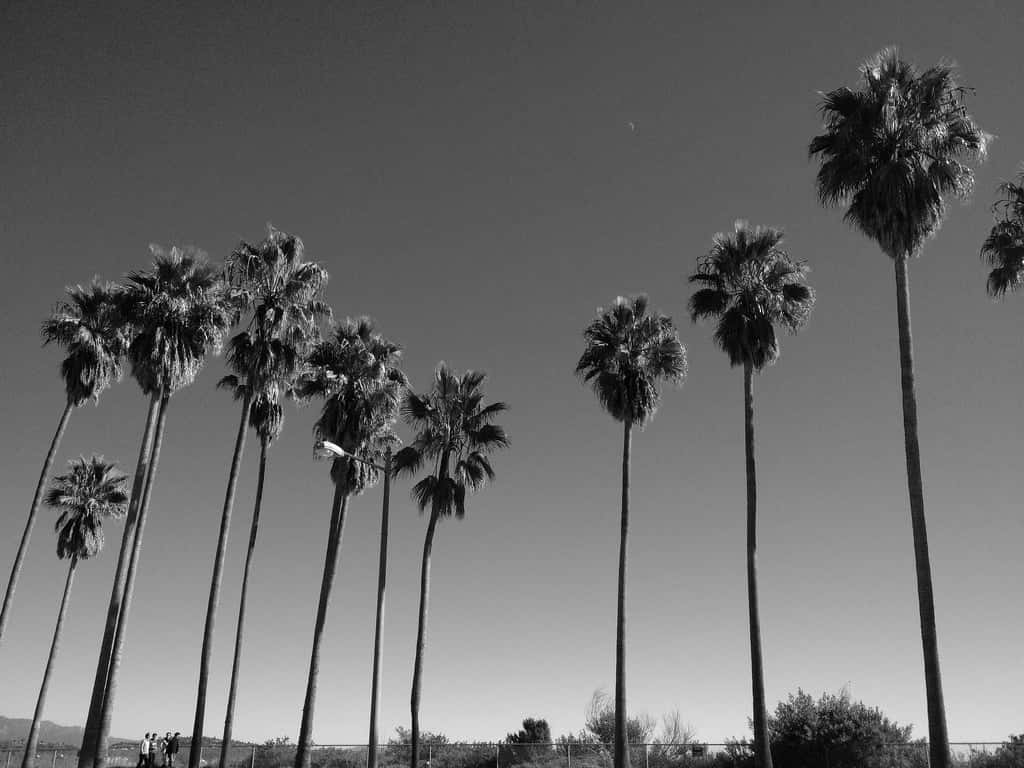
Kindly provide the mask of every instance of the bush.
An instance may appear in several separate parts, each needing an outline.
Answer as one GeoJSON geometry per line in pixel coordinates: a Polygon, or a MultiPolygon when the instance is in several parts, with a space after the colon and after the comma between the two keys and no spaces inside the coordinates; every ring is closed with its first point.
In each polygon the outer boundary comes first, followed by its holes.
{"type": "Polygon", "coordinates": [[[885,717],[878,708],[869,707],[861,702],[853,702],[845,691],[837,695],[824,694],[816,701],[801,689],[795,694],[791,694],[787,701],[779,703],[768,724],[774,760],[786,768],[889,768],[903,745],[910,744],[911,726],[901,726],[885,717]]]}
{"type": "Polygon", "coordinates": [[[1008,742],[1001,746],[994,754],[985,754],[981,753],[972,755],[968,762],[968,768],[1024,768],[1024,734],[1011,735],[1008,742]]]}

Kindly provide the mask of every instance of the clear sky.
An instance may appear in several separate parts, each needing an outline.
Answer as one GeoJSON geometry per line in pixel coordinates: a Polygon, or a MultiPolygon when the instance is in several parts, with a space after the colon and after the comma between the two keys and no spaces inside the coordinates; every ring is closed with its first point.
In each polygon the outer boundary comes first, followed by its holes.
{"type": "MultiPolygon", "coordinates": [[[[859,62],[890,43],[924,66],[946,57],[959,63],[977,121],[997,136],[970,204],[957,205],[911,274],[924,478],[949,729],[953,740],[997,740],[1022,729],[1019,691],[1024,687],[1020,492],[1024,396],[1020,385],[1024,296],[989,302],[978,256],[996,186],[1024,161],[1020,2],[546,3],[54,3],[14,0],[0,10],[0,225],[2,233],[0,416],[0,564],[5,581],[46,447],[62,406],[57,350],[40,348],[38,325],[66,285],[146,266],[149,243],[198,245],[220,260],[240,239],[259,240],[268,221],[305,239],[308,255],[331,270],[328,298],[339,316],[369,314],[402,346],[408,375],[422,389],[438,360],[489,372],[488,395],[511,403],[505,422],[514,447],[496,458],[497,482],[472,501],[466,521],[443,523],[436,540],[421,724],[456,739],[500,739],[526,716],[547,717],[555,734],[579,730],[593,689],[613,687],[620,430],[573,375],[584,325],[617,295],[648,291],[653,305],[677,318],[691,366],[684,388],[667,392],[656,420],[635,438],[628,643],[629,707],[657,716],[676,708],[707,742],[746,735],[750,698],[745,580],[742,376],[685,315],[686,277],[715,234],[739,218],[785,228],[791,255],[809,261],[819,302],[803,335],[784,339],[782,359],[755,381],[760,494],[760,574],[767,695],[770,706],[800,686],[814,694],[843,687],[925,735],[925,702],[900,413],[893,267],[874,245],[817,204],[806,144],[819,129],[819,92],[854,82],[859,62]]],[[[230,397],[213,387],[223,368],[216,360],[172,403],[131,615],[113,733],[190,729],[209,576],[237,414],[230,397]]],[[[273,447],[250,601],[235,731],[242,740],[297,735],[331,498],[326,464],[312,462],[311,427],[317,410],[288,410],[284,437],[273,447]]],[[[366,740],[380,495],[375,488],[351,504],[321,666],[315,737],[319,743],[366,740]]],[[[41,514],[0,660],[0,714],[31,716],[65,573],[54,554],[51,512],[41,514]]],[[[400,481],[395,491],[380,731],[407,724],[420,556],[424,526],[400,481]]],[[[112,522],[105,553],[80,568],[45,717],[69,725],[84,721],[121,530],[112,522]]],[[[95,450],[133,469],[147,404],[129,379],[73,416],[57,463],[95,450]]],[[[238,589],[256,474],[251,450],[241,479],[218,624],[206,732],[218,735],[223,720],[238,589]]]]}

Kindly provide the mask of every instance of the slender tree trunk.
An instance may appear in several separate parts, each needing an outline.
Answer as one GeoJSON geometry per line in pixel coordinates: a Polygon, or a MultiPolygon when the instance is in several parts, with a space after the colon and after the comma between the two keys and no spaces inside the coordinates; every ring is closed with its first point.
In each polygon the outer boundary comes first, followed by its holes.
{"type": "Polygon", "coordinates": [[[1,646],[18,580],[28,548],[30,538],[52,464],[74,406],[69,398],[63,410],[46,456],[29,511],[27,522],[20,541],[0,612],[0,644],[1,646]]]}
{"type": "Polygon", "coordinates": [[[439,517],[432,509],[426,534],[422,558],[420,594],[417,637],[415,649],[413,678],[411,696],[411,768],[418,768],[419,762],[420,737],[419,714],[426,629],[429,592],[430,563],[433,541],[439,517]]]}
{"type": "Polygon", "coordinates": [[[924,661],[927,707],[929,726],[929,751],[931,768],[949,768],[949,747],[939,661],[933,591],[925,516],[917,420],[917,412],[909,299],[908,259],[905,253],[895,259],[901,381],[906,461],[917,583],[920,621],[924,661]]]}
{"type": "MultiPolygon", "coordinates": [[[[191,743],[197,745],[202,743],[205,720],[205,712],[210,662],[212,651],[214,631],[232,511],[239,473],[240,462],[244,449],[251,397],[247,394],[243,399],[240,420],[233,451],[226,494],[224,502],[213,569],[202,643],[196,707],[191,743]]],[[[199,768],[200,755],[198,750],[190,750],[188,768],[199,768]]]]}
{"type": "Polygon", "coordinates": [[[752,383],[753,369],[751,363],[745,363],[744,371],[746,487],[747,495],[747,546],[746,550],[747,568],[749,625],[751,657],[755,768],[773,768],[768,729],[765,696],[757,579],[757,498],[754,444],[753,401],[752,383]]]}
{"type": "Polygon", "coordinates": [[[96,751],[96,768],[106,768],[109,736],[113,710],[117,689],[117,678],[123,653],[125,635],[133,593],[136,574],[144,533],[145,524],[157,470],[169,403],[169,395],[162,395],[160,402],[159,414],[154,434],[152,453],[144,492],[140,504],[134,539],[125,579],[124,593],[118,619],[103,705],[100,713],[99,728],[96,751]]]}
{"type": "Polygon", "coordinates": [[[160,407],[159,393],[154,393],[151,397],[133,483],[130,504],[123,531],[100,652],[79,757],[78,768],[94,768],[100,725],[100,718],[105,696],[111,656],[118,624],[124,587],[124,580],[137,522],[139,505],[148,480],[152,438],[160,407]]]}
{"type": "Polygon", "coordinates": [[[624,422],[622,461],[621,517],[619,552],[616,629],[615,709],[615,731],[614,768],[629,768],[630,762],[627,722],[626,687],[626,578],[630,491],[630,461],[632,421],[628,418],[624,422]]]}
{"type": "Polygon", "coordinates": [[[47,692],[60,641],[63,624],[66,614],[78,556],[73,556],[69,566],[64,589],[52,642],[29,733],[21,768],[34,768],[40,730],[47,692]]]}
{"type": "Polygon", "coordinates": [[[367,768],[377,768],[378,718],[378,702],[380,689],[382,630],[386,586],[389,525],[389,504],[392,467],[392,453],[389,447],[385,459],[378,578],[371,690],[370,717],[368,743],[367,768]]]}
{"type": "Polygon", "coordinates": [[[338,562],[347,508],[348,497],[340,483],[335,483],[327,551],[315,624],[308,679],[298,741],[296,751],[295,768],[310,768],[310,749],[312,741],[312,730],[317,689],[321,640],[329,606],[333,583],[338,562]]]}
{"type": "Polygon", "coordinates": [[[268,444],[266,439],[261,439],[257,488],[246,557],[244,565],[232,667],[220,758],[220,766],[228,766],[228,757],[231,741],[242,645],[247,598],[248,585],[252,559],[257,538],[264,487],[268,444]]]}

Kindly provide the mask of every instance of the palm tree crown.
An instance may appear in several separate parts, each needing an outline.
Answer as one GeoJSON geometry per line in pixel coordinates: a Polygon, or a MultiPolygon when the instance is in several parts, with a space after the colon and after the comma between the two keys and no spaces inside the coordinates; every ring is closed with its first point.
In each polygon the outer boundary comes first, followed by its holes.
{"type": "Polygon", "coordinates": [[[992,268],[987,281],[987,291],[993,297],[1003,296],[1007,291],[1016,291],[1024,285],[1024,169],[1016,182],[1005,182],[998,188],[1002,198],[993,206],[996,222],[982,246],[981,255],[992,268]]]}
{"type": "Polygon", "coordinates": [[[426,476],[413,487],[412,494],[422,512],[430,508],[432,516],[464,518],[467,495],[480,489],[495,476],[489,457],[490,452],[509,446],[505,429],[494,423],[494,419],[509,407],[503,402],[484,403],[483,385],[486,378],[484,373],[470,370],[458,377],[446,364],[442,363],[436,368],[432,390],[422,395],[409,392],[402,405],[403,418],[416,431],[412,443],[395,454],[394,465],[396,473],[415,474],[427,461],[436,465],[435,472],[426,476]]]}
{"type": "Polygon", "coordinates": [[[809,268],[803,263],[792,260],[781,246],[783,235],[780,230],[769,227],[751,228],[745,221],[736,221],[733,233],[717,233],[711,249],[699,262],[697,270],[688,280],[701,286],[690,298],[689,307],[693,321],[709,318],[719,320],[714,335],[715,342],[729,357],[731,366],[750,364],[756,371],[773,362],[779,357],[779,346],[774,326],[780,325],[795,333],[805,322],[814,304],[814,292],[804,281],[809,268]]]}
{"type": "Polygon", "coordinates": [[[576,374],[591,385],[601,404],[616,419],[643,427],[654,415],[660,401],[659,381],[665,380],[680,384],[685,377],[687,369],[686,353],[671,317],[649,311],[647,296],[640,295],[632,298],[618,297],[610,309],[598,311],[598,316],[584,331],[586,347],[576,367],[576,374]]]}
{"type": "Polygon", "coordinates": [[[69,402],[78,407],[90,399],[98,400],[100,394],[122,375],[122,361],[129,343],[127,328],[119,322],[115,308],[116,299],[120,292],[119,286],[94,280],[89,287],[76,286],[66,289],[68,298],[58,303],[47,320],[42,323],[41,331],[44,344],[55,343],[68,352],[61,365],[61,372],[69,402]]]}
{"type": "Polygon", "coordinates": [[[196,249],[172,247],[168,252],[153,244],[154,261],[151,270],[131,272],[127,277],[125,289],[119,302],[122,315],[135,331],[128,353],[133,375],[146,395],[161,391],[168,395],[191,383],[202,367],[209,352],[219,353],[221,344],[237,313],[228,296],[219,270],[207,261],[204,253],[196,249]]]}
{"type": "Polygon", "coordinates": [[[116,464],[106,462],[103,457],[94,455],[89,460],[82,457],[69,462],[69,472],[54,478],[45,497],[45,504],[62,511],[54,527],[57,532],[57,554],[60,559],[72,558],[84,560],[98,553],[103,547],[102,519],[106,517],[123,518],[128,507],[127,477],[116,469],[116,464]]]}
{"type": "Polygon", "coordinates": [[[279,435],[283,424],[280,396],[289,393],[309,351],[320,339],[318,321],[331,316],[331,310],[322,297],[328,278],[327,270],[316,262],[304,262],[304,247],[300,238],[270,227],[267,238],[255,246],[242,242],[226,260],[225,271],[231,299],[238,313],[252,312],[247,328],[230,339],[226,362],[235,373],[221,379],[218,386],[232,390],[237,400],[249,394],[251,398],[249,422],[262,440],[271,441],[279,435]]]}
{"type": "MultiPolygon", "coordinates": [[[[376,332],[372,319],[364,317],[354,320],[349,318],[334,328],[330,337],[316,346],[308,358],[308,370],[295,389],[301,401],[317,396],[326,400],[314,428],[314,439],[334,442],[349,453],[367,461],[380,464],[386,447],[396,441],[391,431],[409,381],[399,367],[401,348],[376,332]]],[[[334,458],[331,470],[332,480],[342,485],[347,494],[358,494],[377,481],[379,473],[371,464],[334,458]]]]}
{"type": "Polygon", "coordinates": [[[936,232],[945,213],[945,194],[965,199],[973,188],[974,176],[966,161],[984,158],[989,137],[966,111],[965,100],[968,90],[957,83],[953,67],[941,63],[920,73],[894,49],[886,49],[861,67],[861,83],[857,91],[846,87],[825,93],[821,107],[826,131],[813,139],[808,152],[822,161],[817,177],[817,189],[823,205],[849,205],[845,219],[881,245],[883,251],[893,259],[917,254],[926,239],[936,232]]]}

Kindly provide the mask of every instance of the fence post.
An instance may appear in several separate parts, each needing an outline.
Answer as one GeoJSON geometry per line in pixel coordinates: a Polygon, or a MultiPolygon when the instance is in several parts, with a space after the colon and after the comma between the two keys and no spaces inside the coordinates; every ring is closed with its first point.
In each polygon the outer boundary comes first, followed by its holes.
{"type": "Polygon", "coordinates": [[[58,754],[56,749],[54,749],[53,752],[52,760],[51,764],[51,768],[55,768],[55,766],[57,758],[57,754],[58,754]]]}
{"type": "Polygon", "coordinates": [[[430,768],[432,759],[432,745],[428,743],[428,755],[427,768],[430,768]]]}
{"type": "Polygon", "coordinates": [[[13,751],[9,750],[7,752],[5,764],[5,768],[9,768],[11,759],[12,752],[13,751]]]}
{"type": "Polygon", "coordinates": [[[254,744],[252,748],[252,752],[250,768],[255,768],[256,750],[256,745],[254,744]]]}
{"type": "Polygon", "coordinates": [[[645,749],[645,756],[644,762],[645,768],[649,768],[649,744],[645,743],[644,745],[645,749]]]}
{"type": "Polygon", "coordinates": [[[497,744],[495,744],[495,768],[500,768],[500,746],[497,744]]]}
{"type": "Polygon", "coordinates": [[[572,768],[571,757],[571,749],[572,745],[571,742],[567,742],[566,746],[567,750],[567,768],[572,768]]]}

